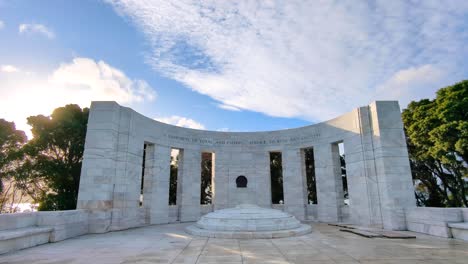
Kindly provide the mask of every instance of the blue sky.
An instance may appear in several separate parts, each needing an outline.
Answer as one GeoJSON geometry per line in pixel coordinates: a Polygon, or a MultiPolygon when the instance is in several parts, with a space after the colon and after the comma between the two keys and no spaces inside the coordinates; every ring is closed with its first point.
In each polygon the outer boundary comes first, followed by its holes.
{"type": "Polygon", "coordinates": [[[52,109],[72,102],[88,107],[92,100],[115,100],[149,117],[178,125],[213,130],[245,131],[272,130],[302,126],[331,118],[376,100],[399,100],[403,109],[409,101],[433,96],[437,89],[468,78],[468,2],[460,0],[450,1],[312,1],[167,1],[87,1],[10,1],[0,0],[0,117],[15,122],[20,129],[27,129],[25,118],[30,115],[49,114],[52,109]]]}

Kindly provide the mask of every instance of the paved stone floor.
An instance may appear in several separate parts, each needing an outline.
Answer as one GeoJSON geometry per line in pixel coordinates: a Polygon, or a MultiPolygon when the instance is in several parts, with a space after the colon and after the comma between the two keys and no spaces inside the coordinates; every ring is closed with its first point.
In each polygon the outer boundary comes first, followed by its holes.
{"type": "Polygon", "coordinates": [[[0,263],[85,263],[89,264],[100,263],[221,263],[225,264],[236,263],[269,263],[273,264],[292,263],[340,263],[344,264],[361,263],[468,263],[468,242],[439,238],[413,233],[417,235],[417,239],[399,239],[365,238],[350,233],[340,232],[338,228],[324,224],[314,224],[314,231],[310,234],[299,237],[276,239],[238,240],[198,238],[190,236],[184,232],[184,228],[188,224],[173,224],[167,225],[152,226],[111,233],[86,235],[56,243],[43,245],[0,256],[0,263]]]}

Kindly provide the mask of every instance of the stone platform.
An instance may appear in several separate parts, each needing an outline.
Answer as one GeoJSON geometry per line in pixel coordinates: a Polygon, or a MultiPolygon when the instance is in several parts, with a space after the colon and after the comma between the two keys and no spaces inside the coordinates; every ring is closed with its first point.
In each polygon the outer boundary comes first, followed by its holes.
{"type": "Polygon", "coordinates": [[[0,263],[20,264],[24,263],[33,264],[88,264],[92,263],[107,264],[136,264],[151,263],[174,264],[210,264],[214,263],[233,264],[259,264],[263,263],[286,264],[361,264],[381,263],[390,264],[440,264],[444,263],[465,264],[468,257],[468,243],[458,240],[436,237],[418,233],[408,232],[403,233],[417,236],[417,239],[396,239],[366,238],[349,233],[339,231],[339,228],[320,223],[314,223],[314,231],[303,236],[273,239],[229,239],[209,238],[189,235],[184,230],[188,223],[180,224],[156,225],[102,234],[90,234],[65,240],[57,243],[51,243],[11,253],[0,255],[0,263]]]}
{"type": "Polygon", "coordinates": [[[313,230],[310,225],[301,224],[295,217],[287,213],[278,210],[266,208],[262,208],[255,205],[245,204],[233,208],[218,210],[201,217],[199,221],[194,225],[187,227],[186,231],[191,234],[205,237],[222,238],[255,239],[253,238],[275,238],[297,236],[309,233],[313,230]]]}

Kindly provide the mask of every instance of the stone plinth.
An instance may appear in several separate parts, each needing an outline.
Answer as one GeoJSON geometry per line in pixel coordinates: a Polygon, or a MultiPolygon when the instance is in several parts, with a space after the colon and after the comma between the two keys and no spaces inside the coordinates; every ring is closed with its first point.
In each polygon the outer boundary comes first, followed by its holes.
{"type": "Polygon", "coordinates": [[[226,238],[267,238],[288,237],[306,234],[311,232],[311,226],[303,224],[290,214],[274,209],[262,208],[255,205],[248,205],[244,204],[233,208],[218,210],[201,217],[199,221],[194,225],[187,227],[187,232],[191,234],[207,237],[226,238]]]}

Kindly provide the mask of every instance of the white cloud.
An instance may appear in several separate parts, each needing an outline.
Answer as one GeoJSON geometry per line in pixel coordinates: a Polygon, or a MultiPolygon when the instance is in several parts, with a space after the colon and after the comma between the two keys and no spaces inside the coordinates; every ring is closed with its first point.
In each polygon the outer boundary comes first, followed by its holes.
{"type": "Polygon", "coordinates": [[[61,87],[67,87],[68,90],[78,91],[83,94],[87,98],[95,98],[92,100],[107,100],[111,99],[119,102],[126,103],[141,102],[145,100],[153,101],[156,97],[156,93],[144,80],[131,80],[121,71],[109,65],[102,61],[97,62],[88,58],[76,58],[70,63],[62,64],[59,68],[55,70],[49,79],[50,83],[55,84],[61,87]]]}
{"type": "Polygon", "coordinates": [[[1,72],[10,73],[14,73],[19,71],[19,69],[12,65],[1,65],[0,70],[1,72]]]}
{"type": "Polygon", "coordinates": [[[383,0],[370,3],[363,1],[303,1],[299,0],[281,1],[164,1],[108,0],[119,14],[130,17],[146,35],[153,48],[148,58],[154,69],[185,84],[193,90],[217,100],[223,109],[246,109],[283,117],[302,117],[313,120],[328,119],[358,106],[367,104],[382,94],[379,88],[397,72],[427,64],[447,70],[443,78],[443,84],[447,85],[466,77],[468,46],[467,20],[468,14],[468,1],[429,1],[383,0]]]}
{"type": "Polygon", "coordinates": [[[18,30],[20,34],[36,34],[34,33],[40,34],[47,37],[47,38],[51,39],[55,38],[55,33],[50,29],[44,25],[42,24],[20,24],[18,30]]]}
{"type": "Polygon", "coordinates": [[[41,114],[48,115],[56,108],[70,103],[77,104],[83,107],[89,107],[91,101],[116,101],[122,104],[132,106],[144,102],[156,100],[156,93],[144,80],[131,79],[121,71],[102,61],[97,61],[87,58],[75,58],[70,62],[62,64],[52,71],[32,74],[26,71],[13,75],[0,75],[0,117],[15,122],[19,129],[26,130],[29,135],[29,126],[25,123],[28,116],[41,114]]]}
{"type": "Polygon", "coordinates": [[[380,99],[395,100],[399,100],[403,108],[412,100],[416,100],[422,97],[427,98],[431,98],[435,96],[435,91],[443,85],[443,81],[446,74],[443,69],[431,64],[428,64],[417,67],[413,67],[398,71],[393,75],[377,89],[378,94],[377,98],[380,99]]]}
{"type": "Polygon", "coordinates": [[[173,125],[183,127],[202,130],[206,128],[205,127],[204,125],[192,119],[175,115],[169,117],[165,117],[153,118],[157,121],[173,125]]]}
{"type": "Polygon", "coordinates": [[[5,23],[1,20],[0,21],[0,30],[4,28],[5,27],[5,23]]]}

